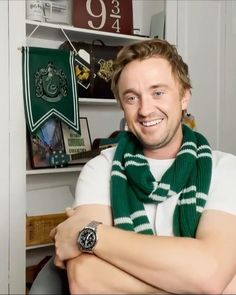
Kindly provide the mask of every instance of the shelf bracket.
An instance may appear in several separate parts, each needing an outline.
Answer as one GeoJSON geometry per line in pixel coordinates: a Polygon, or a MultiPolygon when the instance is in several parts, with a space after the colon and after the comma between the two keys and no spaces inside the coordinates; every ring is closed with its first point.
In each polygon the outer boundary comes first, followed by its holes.
{"type": "Polygon", "coordinates": [[[67,35],[62,27],[60,27],[60,29],[68,41],[72,48],[76,56],[77,54],[78,56],[78,53],[76,49],[71,41],[67,35]]]}
{"type": "Polygon", "coordinates": [[[27,40],[29,40],[36,31],[40,26],[40,22],[32,31],[26,39],[27,40]]]}
{"type": "MultiPolygon", "coordinates": [[[[78,53],[76,49],[72,43],[70,39],[67,34],[66,34],[64,29],[60,26],[59,27],[59,28],[65,37],[68,41],[72,48],[75,53],[76,56],[78,53]]],[[[26,41],[30,39],[36,31],[41,25],[40,23],[36,25],[36,26],[29,35],[26,39],[26,41]]]]}
{"type": "Polygon", "coordinates": [[[26,43],[22,46],[17,48],[18,50],[22,51],[22,47],[26,46],[27,42],[27,40],[29,40],[35,32],[40,26],[40,22],[32,31],[29,35],[28,37],[27,35],[25,42],[23,43],[26,43]]]}
{"type": "MultiPolygon", "coordinates": [[[[67,35],[62,27],[59,27],[65,37],[68,41],[72,48],[75,53],[76,56],[78,53],[76,49],[67,35]]],[[[40,26],[41,26],[40,22],[39,24],[37,24],[30,34],[26,37],[26,42],[25,42],[27,45],[27,40],[29,40],[40,26]]],[[[22,47],[18,47],[18,50],[22,50],[22,47]]]]}

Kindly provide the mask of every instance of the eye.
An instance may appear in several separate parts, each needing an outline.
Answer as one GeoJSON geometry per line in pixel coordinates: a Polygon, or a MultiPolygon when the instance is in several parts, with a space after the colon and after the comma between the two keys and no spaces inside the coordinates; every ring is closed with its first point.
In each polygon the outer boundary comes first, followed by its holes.
{"type": "Polygon", "coordinates": [[[135,95],[129,95],[124,98],[124,102],[128,104],[135,104],[138,99],[139,98],[135,95]]]}
{"type": "Polygon", "coordinates": [[[163,94],[164,96],[165,92],[160,90],[157,91],[157,89],[154,93],[154,96],[160,98],[163,94]]]}

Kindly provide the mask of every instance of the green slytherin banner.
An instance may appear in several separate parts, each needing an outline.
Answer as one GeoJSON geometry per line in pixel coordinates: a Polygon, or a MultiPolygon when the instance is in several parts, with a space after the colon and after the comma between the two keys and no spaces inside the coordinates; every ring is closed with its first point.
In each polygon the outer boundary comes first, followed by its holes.
{"type": "Polygon", "coordinates": [[[79,108],[76,84],[74,69],[74,55],[72,51],[67,51],[59,49],[51,49],[35,47],[23,47],[22,51],[23,55],[22,61],[23,63],[23,86],[24,92],[25,112],[27,124],[31,133],[33,133],[51,117],[57,117],[60,119],[77,132],[80,133],[79,114],[79,108]]]}

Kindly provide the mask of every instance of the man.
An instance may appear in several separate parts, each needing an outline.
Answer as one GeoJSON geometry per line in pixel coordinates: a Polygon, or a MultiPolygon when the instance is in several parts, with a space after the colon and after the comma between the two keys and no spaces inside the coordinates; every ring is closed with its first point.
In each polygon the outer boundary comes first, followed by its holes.
{"type": "Polygon", "coordinates": [[[106,149],[97,157],[88,162],[81,173],[77,184],[75,206],[74,210],[69,212],[70,217],[51,233],[55,240],[56,253],[55,264],[60,267],[66,265],[71,294],[86,293],[206,293],[236,293],[236,190],[234,183],[236,168],[236,157],[219,151],[212,151],[205,137],[182,124],[182,115],[187,109],[191,94],[191,84],[187,66],[177,52],[175,47],[164,41],[157,39],[138,43],[126,47],[120,51],[114,65],[114,72],[112,80],[112,89],[123,110],[129,131],[121,134],[117,148],[106,149]]]}

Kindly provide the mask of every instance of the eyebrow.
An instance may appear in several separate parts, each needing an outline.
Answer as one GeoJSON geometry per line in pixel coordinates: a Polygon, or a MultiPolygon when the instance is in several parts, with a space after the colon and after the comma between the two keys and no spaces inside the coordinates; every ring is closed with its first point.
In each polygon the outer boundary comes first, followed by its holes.
{"type": "Polygon", "coordinates": [[[159,84],[152,85],[150,88],[150,89],[161,88],[169,88],[169,86],[168,85],[163,83],[159,83],[159,84]]]}
{"type": "Polygon", "coordinates": [[[134,89],[130,88],[128,89],[127,89],[120,94],[123,96],[129,93],[135,93],[136,94],[137,93],[134,89]]]}
{"type": "MultiPolygon", "coordinates": [[[[169,87],[168,85],[163,83],[158,83],[160,84],[155,84],[149,87],[150,90],[158,88],[169,88],[169,87]]],[[[137,94],[137,90],[136,92],[133,88],[129,88],[127,89],[120,94],[123,96],[129,93],[133,93],[137,94]]]]}

